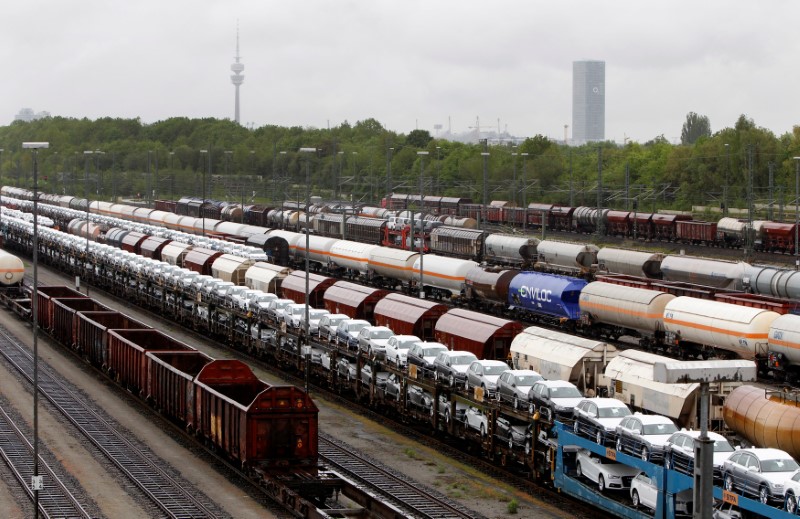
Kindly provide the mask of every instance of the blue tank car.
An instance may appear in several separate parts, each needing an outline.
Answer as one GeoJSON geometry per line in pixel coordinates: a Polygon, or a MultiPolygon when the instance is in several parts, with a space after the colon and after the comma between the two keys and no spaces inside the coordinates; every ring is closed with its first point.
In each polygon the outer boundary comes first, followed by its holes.
{"type": "Polygon", "coordinates": [[[584,279],[530,271],[520,273],[511,280],[508,293],[508,302],[512,309],[521,314],[536,318],[577,321],[580,317],[579,298],[582,290],[588,283],[584,279]]]}

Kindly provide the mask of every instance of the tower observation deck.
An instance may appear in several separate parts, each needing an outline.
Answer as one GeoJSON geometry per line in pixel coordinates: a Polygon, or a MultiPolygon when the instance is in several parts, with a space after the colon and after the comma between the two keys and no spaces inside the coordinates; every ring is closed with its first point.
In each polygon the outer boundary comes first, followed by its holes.
{"type": "Polygon", "coordinates": [[[242,84],[244,80],[244,75],[241,74],[245,67],[240,61],[239,48],[239,30],[237,25],[236,52],[235,61],[231,66],[231,71],[235,73],[230,76],[232,82],[235,87],[235,115],[234,119],[236,123],[240,123],[240,99],[239,88],[242,84]]]}

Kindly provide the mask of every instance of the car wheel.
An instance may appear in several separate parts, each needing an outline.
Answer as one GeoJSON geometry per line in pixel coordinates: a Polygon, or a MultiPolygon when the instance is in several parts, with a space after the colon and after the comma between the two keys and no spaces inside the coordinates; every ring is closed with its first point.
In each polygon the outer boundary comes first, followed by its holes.
{"type": "Polygon", "coordinates": [[[787,512],[791,514],[797,514],[797,499],[795,495],[789,492],[787,495],[785,507],[787,512]]]}
{"type": "Polygon", "coordinates": [[[617,438],[616,443],[616,449],[618,453],[622,453],[624,452],[623,448],[623,444],[621,438],[617,438]]]}
{"type": "Polygon", "coordinates": [[[437,370],[435,373],[434,371],[434,380],[437,382],[439,382],[439,374],[437,370]]]}
{"type": "Polygon", "coordinates": [[[529,406],[529,414],[533,415],[535,412],[535,407],[533,403],[530,403],[529,406]]]}
{"type": "Polygon", "coordinates": [[[666,468],[670,470],[674,470],[674,460],[672,455],[670,451],[665,454],[665,464],[666,468]]]}
{"type": "Polygon", "coordinates": [[[638,509],[640,505],[640,501],[639,497],[638,492],[637,490],[633,490],[631,495],[632,505],[634,509],[638,509]]]}
{"type": "Polygon", "coordinates": [[[481,438],[485,438],[486,437],[486,433],[485,426],[482,422],[480,425],[480,432],[481,438]]]}
{"type": "Polygon", "coordinates": [[[515,395],[514,394],[513,401],[513,408],[515,411],[518,410],[519,406],[518,397],[515,395]]]}
{"type": "Polygon", "coordinates": [[[451,374],[449,377],[449,383],[450,387],[455,388],[455,379],[454,375],[451,374]]]}
{"type": "MultiPolygon", "coordinates": [[[[466,392],[469,392],[470,388],[469,381],[467,378],[464,383],[464,388],[466,392]]],[[[452,382],[451,385],[453,385],[452,382]]]]}
{"type": "Polygon", "coordinates": [[[573,425],[573,431],[575,435],[579,435],[580,432],[579,423],[576,419],[573,425]]]}
{"type": "Polygon", "coordinates": [[[724,476],[724,489],[729,492],[734,492],[734,483],[732,475],[729,474],[724,476]]]}
{"type": "Polygon", "coordinates": [[[763,485],[759,488],[759,501],[763,504],[768,504],[770,499],[770,494],[768,489],[767,486],[763,485]]]}
{"type": "Polygon", "coordinates": [[[605,483],[603,475],[602,474],[598,476],[598,489],[600,492],[604,492],[605,488],[605,483]]]}
{"type": "Polygon", "coordinates": [[[513,450],[513,440],[511,436],[509,436],[508,441],[508,448],[511,450],[513,450]]]}
{"type": "Polygon", "coordinates": [[[643,446],[641,452],[641,459],[644,461],[649,461],[649,454],[650,456],[649,449],[645,446],[643,446]]]}
{"type": "Polygon", "coordinates": [[[446,425],[450,423],[451,416],[450,418],[450,412],[449,408],[447,408],[444,416],[446,425]]]}
{"type": "Polygon", "coordinates": [[[597,444],[602,446],[603,444],[604,446],[603,436],[601,432],[602,431],[597,430],[595,439],[597,444]]]}
{"type": "Polygon", "coordinates": [[[576,466],[576,473],[578,478],[579,478],[583,477],[581,464],[579,461],[576,466]]]}
{"type": "MultiPolygon", "coordinates": [[[[525,443],[525,455],[528,456],[530,455],[531,451],[531,441],[529,440],[528,439],[525,443]]],[[[549,454],[549,449],[548,451],[548,456],[549,454]]]]}

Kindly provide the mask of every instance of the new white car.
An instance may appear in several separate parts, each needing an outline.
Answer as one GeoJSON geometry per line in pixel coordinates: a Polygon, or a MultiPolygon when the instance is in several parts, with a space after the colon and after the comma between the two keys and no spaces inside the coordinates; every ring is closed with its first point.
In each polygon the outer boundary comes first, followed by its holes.
{"type": "Polygon", "coordinates": [[[483,389],[489,396],[493,396],[496,392],[498,379],[502,374],[510,369],[505,362],[497,360],[475,360],[469,366],[466,371],[465,382],[465,390],[469,392],[470,388],[479,387],[483,389]]]}
{"type": "MultiPolygon", "coordinates": [[[[659,500],[659,492],[655,481],[644,472],[640,472],[632,481],[630,487],[631,500],[634,508],[638,508],[642,506],[655,511],[659,500]]],[[[675,495],[675,512],[686,515],[691,514],[693,509],[693,489],[689,488],[682,491],[675,495]]]]}
{"type": "Polygon", "coordinates": [[[639,471],[638,469],[619,463],[614,462],[606,458],[593,454],[589,450],[582,449],[577,453],[576,462],[577,477],[584,477],[597,484],[599,490],[602,492],[608,489],[622,489],[629,488],[633,479],[639,471]]]}
{"type": "Polygon", "coordinates": [[[600,445],[604,445],[606,440],[615,438],[616,426],[626,417],[632,414],[627,406],[620,401],[613,398],[596,397],[582,400],[574,409],[574,433],[596,441],[600,445]]]}
{"type": "Polygon", "coordinates": [[[389,338],[395,334],[386,326],[368,326],[361,329],[358,336],[358,342],[360,351],[366,353],[369,357],[376,356],[382,356],[384,355],[389,338]]]}
{"type": "MultiPolygon", "coordinates": [[[[702,432],[693,430],[681,430],[672,434],[665,444],[665,464],[667,468],[675,470],[690,476],[694,475],[695,441],[702,432]]],[[[713,466],[714,480],[721,480],[723,463],[735,449],[725,437],[717,433],[709,431],[707,436],[714,441],[713,466]]]]}
{"type": "Polygon", "coordinates": [[[480,409],[471,406],[466,409],[465,418],[466,426],[480,433],[481,438],[485,438],[488,430],[488,418],[480,409]]]}
{"type": "Polygon", "coordinates": [[[392,363],[399,368],[406,366],[407,362],[407,352],[414,343],[420,342],[420,340],[417,336],[411,335],[395,335],[390,337],[386,344],[385,357],[388,363],[392,363]]]}
{"type": "Polygon", "coordinates": [[[668,417],[657,415],[644,415],[638,412],[623,419],[616,428],[616,451],[626,453],[640,457],[644,461],[659,460],[663,459],[665,444],[672,434],[678,430],[674,423],[668,417]]]}
{"type": "Polygon", "coordinates": [[[792,474],[792,476],[785,481],[785,510],[791,514],[798,514],[798,499],[800,499],[800,468],[792,474]]]}
{"type": "Polygon", "coordinates": [[[327,314],[320,319],[319,323],[318,336],[320,340],[334,341],[336,336],[336,329],[341,322],[351,319],[347,314],[327,314]]]}
{"type": "Polygon", "coordinates": [[[269,318],[273,319],[277,323],[283,322],[283,316],[285,307],[291,304],[294,304],[294,301],[290,299],[280,298],[274,300],[270,302],[267,310],[269,318]]]}

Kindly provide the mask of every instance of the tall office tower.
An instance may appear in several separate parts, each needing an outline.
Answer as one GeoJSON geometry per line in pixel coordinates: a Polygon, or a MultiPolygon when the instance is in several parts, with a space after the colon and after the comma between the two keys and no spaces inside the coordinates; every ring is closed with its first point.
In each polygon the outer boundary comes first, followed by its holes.
{"type": "Polygon", "coordinates": [[[235,88],[235,115],[234,119],[236,123],[240,123],[240,101],[239,88],[242,84],[244,80],[244,76],[240,73],[244,70],[244,65],[240,63],[239,48],[239,34],[238,23],[237,25],[237,31],[236,52],[235,61],[231,66],[231,70],[235,73],[231,76],[231,80],[235,88]]]}
{"type": "Polygon", "coordinates": [[[601,141],[605,139],[604,129],[605,125],[605,61],[573,61],[573,89],[572,140],[575,145],[579,145],[594,141],[601,141]]]}

